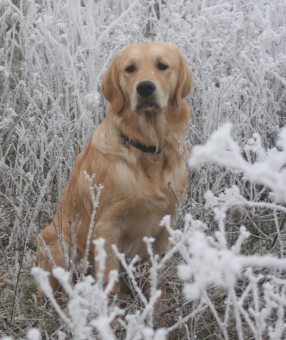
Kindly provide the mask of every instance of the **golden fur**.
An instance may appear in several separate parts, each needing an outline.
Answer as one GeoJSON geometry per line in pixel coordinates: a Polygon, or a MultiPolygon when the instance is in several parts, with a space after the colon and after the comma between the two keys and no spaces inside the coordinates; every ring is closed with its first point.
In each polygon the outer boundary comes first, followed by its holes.
{"type": "MultiPolygon", "coordinates": [[[[168,214],[174,218],[177,201],[185,192],[187,185],[187,173],[181,150],[189,120],[188,108],[184,100],[191,88],[191,73],[180,50],[170,43],[138,43],[126,47],[117,52],[103,77],[102,86],[102,93],[110,104],[106,117],[97,128],[90,142],[76,158],[75,165],[57,208],[53,222],[42,231],[37,252],[37,265],[47,271],[51,271],[52,264],[47,255],[47,248],[52,256],[55,265],[67,268],[62,251],[64,245],[68,255],[72,244],[76,243],[76,262],[84,256],[91,216],[93,209],[89,191],[89,185],[84,172],[92,176],[95,185],[103,184],[103,189],[100,196],[92,239],[104,238],[107,255],[107,261],[104,281],[107,281],[110,270],[118,269],[119,265],[111,247],[113,243],[131,259],[136,253],[143,259],[146,255],[146,249],[142,239],[146,235],[155,239],[154,248],[156,253],[161,254],[165,251],[168,239],[168,232],[159,225],[162,217],[168,214]],[[138,83],[148,81],[156,86],[150,103],[138,94],[138,83]],[[161,149],[161,153],[147,153],[123,141],[122,134],[139,143],[161,149]],[[46,244],[43,248],[42,240],[46,244]]],[[[89,259],[95,271],[93,243],[91,241],[89,259]]],[[[59,287],[57,281],[51,277],[51,284],[56,291],[59,287]]]]}

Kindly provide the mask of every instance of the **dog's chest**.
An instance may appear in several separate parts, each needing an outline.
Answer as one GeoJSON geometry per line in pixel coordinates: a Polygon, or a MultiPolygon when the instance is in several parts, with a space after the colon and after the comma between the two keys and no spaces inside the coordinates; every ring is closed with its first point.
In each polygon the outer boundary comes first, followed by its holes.
{"type": "Polygon", "coordinates": [[[140,168],[136,171],[124,163],[118,164],[115,170],[116,178],[116,185],[121,197],[122,203],[126,202],[124,209],[122,209],[125,221],[130,221],[131,225],[135,221],[144,225],[143,229],[148,230],[149,225],[152,231],[157,228],[163,216],[170,214],[174,214],[176,206],[180,197],[185,190],[186,184],[186,171],[184,163],[180,162],[177,166],[171,169],[165,170],[161,167],[157,167],[149,168],[148,174],[140,168]]]}
{"type": "Polygon", "coordinates": [[[123,196],[130,197],[135,205],[137,200],[139,205],[143,205],[147,209],[151,211],[153,207],[157,211],[163,209],[172,202],[176,191],[180,192],[184,191],[186,174],[185,165],[181,161],[177,166],[167,170],[162,166],[155,164],[153,166],[139,167],[132,167],[123,162],[118,162],[114,170],[114,175],[115,185],[119,190],[123,196]]]}

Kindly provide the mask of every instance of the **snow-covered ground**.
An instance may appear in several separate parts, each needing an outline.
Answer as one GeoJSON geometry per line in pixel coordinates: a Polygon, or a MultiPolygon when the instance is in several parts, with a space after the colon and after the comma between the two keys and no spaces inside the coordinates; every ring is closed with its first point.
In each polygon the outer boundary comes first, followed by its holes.
{"type": "MultiPolygon", "coordinates": [[[[0,294],[0,335],[13,338],[84,339],[286,339],[286,248],[286,131],[284,127],[286,120],[286,0],[263,1],[259,0],[193,0],[72,0],[3,0],[0,4],[0,294]],[[116,50],[126,44],[147,39],[154,41],[172,41],[182,48],[193,71],[193,91],[188,100],[193,110],[187,142],[192,150],[189,162],[191,184],[187,201],[181,210],[177,228],[171,234],[169,250],[161,260],[152,255],[152,240],[146,240],[152,263],[150,272],[151,298],[146,298],[137,284],[138,269],[134,263],[126,264],[122,255],[118,255],[127,272],[135,293],[135,298],[126,297],[125,308],[107,303],[107,294],[117,275],[112,276],[109,287],[103,288],[99,278],[84,277],[73,287],[62,270],[57,269],[55,273],[63,283],[69,298],[68,307],[63,309],[50,291],[45,274],[38,269],[32,270],[36,234],[52,218],[56,202],[66,182],[76,155],[88,140],[105,113],[105,104],[98,91],[102,73],[116,50]],[[167,282],[167,304],[163,307],[154,307],[159,295],[159,280],[167,282]],[[35,280],[40,283],[50,300],[50,305],[37,297],[35,280]]],[[[102,243],[97,241],[98,252],[104,260],[102,243]]],[[[170,228],[167,216],[161,227],[170,228]]]]}

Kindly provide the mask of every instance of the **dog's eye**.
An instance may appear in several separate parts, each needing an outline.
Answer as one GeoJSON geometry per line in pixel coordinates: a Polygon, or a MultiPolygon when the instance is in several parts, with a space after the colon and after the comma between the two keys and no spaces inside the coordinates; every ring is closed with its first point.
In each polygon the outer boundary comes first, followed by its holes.
{"type": "Polygon", "coordinates": [[[133,65],[129,65],[129,66],[125,68],[125,71],[128,73],[132,73],[136,71],[136,66],[132,64],[133,65]]]}
{"type": "Polygon", "coordinates": [[[169,68],[170,67],[166,64],[162,62],[158,62],[156,66],[157,66],[158,69],[163,71],[169,68]]]}

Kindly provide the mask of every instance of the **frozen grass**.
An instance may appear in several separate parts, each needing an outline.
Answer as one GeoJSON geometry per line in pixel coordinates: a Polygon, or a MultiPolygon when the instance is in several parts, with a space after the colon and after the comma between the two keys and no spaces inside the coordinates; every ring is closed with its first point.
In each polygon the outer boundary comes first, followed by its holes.
{"type": "MultiPolygon", "coordinates": [[[[69,175],[75,156],[89,139],[95,127],[104,115],[105,105],[97,91],[102,73],[116,49],[128,43],[145,39],[174,42],[184,50],[193,71],[192,118],[188,140],[190,146],[205,143],[213,131],[228,120],[233,124],[232,135],[242,148],[241,152],[231,138],[229,129],[219,130],[205,149],[194,149],[191,163],[197,167],[196,158],[206,163],[197,170],[193,167],[190,171],[191,182],[188,200],[182,209],[177,231],[172,236],[170,250],[162,260],[152,259],[153,301],[145,301],[133,279],[136,298],[125,297],[125,314],[119,328],[117,316],[113,329],[107,324],[119,311],[102,303],[103,312],[90,302],[105,296],[101,287],[95,290],[90,278],[68,288],[71,297],[70,303],[79,303],[76,297],[83,290],[88,298],[94,294],[85,308],[81,306],[82,336],[115,338],[174,339],[240,339],[285,338],[286,281],[285,276],[285,164],[276,157],[285,157],[285,137],[275,150],[267,151],[275,146],[279,130],[286,122],[286,7],[285,0],[264,1],[158,1],[114,1],[19,0],[15,1],[5,0],[0,3],[0,259],[0,336],[24,337],[32,327],[40,328],[43,338],[64,338],[64,334],[79,339],[74,325],[80,316],[64,314],[59,317],[52,305],[37,299],[35,281],[30,274],[35,248],[35,237],[40,229],[50,221],[58,198],[69,175]],[[157,296],[158,265],[163,280],[167,282],[167,305],[154,313],[153,303],[157,296]],[[189,217],[183,222],[185,212],[189,217]],[[102,319],[95,317],[100,312],[102,319]]],[[[30,331],[28,339],[38,339],[37,331],[30,331]]],[[[129,270],[131,279],[136,267],[129,270]]]]}

